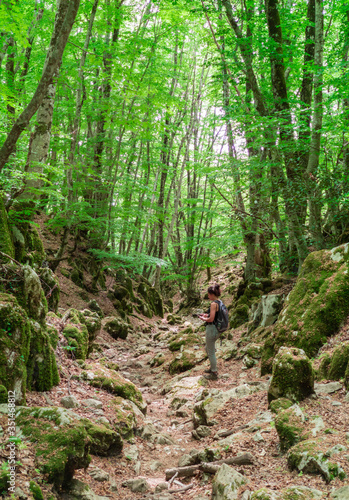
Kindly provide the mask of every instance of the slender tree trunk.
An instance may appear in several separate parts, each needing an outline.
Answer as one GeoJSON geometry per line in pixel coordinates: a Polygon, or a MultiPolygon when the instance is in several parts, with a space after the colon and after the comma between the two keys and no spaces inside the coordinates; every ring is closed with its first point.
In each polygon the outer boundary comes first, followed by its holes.
{"type": "Polygon", "coordinates": [[[59,6],[57,14],[53,33],[45,62],[42,76],[31,100],[27,106],[14,123],[4,143],[0,149],[0,173],[8,161],[16,146],[17,141],[23,131],[27,126],[30,120],[40,106],[47,93],[48,88],[52,83],[57,71],[60,66],[64,50],[78,10],[80,4],[80,0],[61,0],[59,6]],[[58,21],[60,25],[60,29],[56,29],[58,21]]]}

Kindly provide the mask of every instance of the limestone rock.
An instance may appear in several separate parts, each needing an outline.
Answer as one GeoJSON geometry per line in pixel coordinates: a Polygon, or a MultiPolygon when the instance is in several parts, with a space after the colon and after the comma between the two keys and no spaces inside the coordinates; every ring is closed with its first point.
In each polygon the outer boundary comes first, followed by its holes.
{"type": "Polygon", "coordinates": [[[293,402],[286,398],[279,398],[270,402],[270,409],[272,413],[278,414],[279,412],[284,410],[292,406],[293,402]]]}
{"type": "Polygon", "coordinates": [[[118,372],[109,369],[97,363],[93,363],[90,365],[90,376],[89,378],[87,372],[82,372],[82,376],[93,386],[98,388],[102,388],[112,393],[125,399],[129,399],[139,407],[144,414],[146,411],[146,406],[143,400],[141,393],[134,384],[124,377],[118,372]],[[91,373],[93,378],[91,380],[91,373]]]}
{"type": "Polygon", "coordinates": [[[65,396],[60,400],[60,404],[65,408],[69,409],[72,408],[76,408],[80,406],[80,405],[76,397],[74,396],[65,396]]]}
{"type": "Polygon", "coordinates": [[[75,479],[70,482],[67,490],[61,496],[62,500],[108,500],[108,497],[100,496],[96,495],[89,486],[81,481],[75,479]]]}
{"type": "Polygon", "coordinates": [[[285,451],[300,441],[310,437],[305,424],[305,417],[299,406],[295,404],[289,408],[279,412],[275,419],[275,427],[279,437],[281,450],[285,451]]]}
{"type": "Polygon", "coordinates": [[[104,316],[104,314],[101,308],[95,299],[93,299],[89,301],[88,304],[89,309],[97,313],[100,318],[103,318],[104,316]]]}
{"type": "Polygon", "coordinates": [[[307,440],[299,443],[292,447],[288,452],[287,459],[289,467],[293,470],[295,469],[299,472],[322,475],[327,482],[331,481],[333,478],[338,476],[340,479],[344,479],[345,474],[342,468],[337,464],[326,459],[326,455],[321,451],[323,444],[314,440],[307,440]]]}
{"type": "Polygon", "coordinates": [[[194,427],[196,428],[200,425],[214,425],[214,416],[228,401],[243,397],[259,390],[263,387],[266,388],[263,385],[259,386],[258,385],[254,386],[246,384],[241,385],[227,391],[220,391],[216,394],[212,393],[207,397],[195,404],[193,418],[194,427]]]}
{"type": "Polygon", "coordinates": [[[129,326],[127,322],[118,317],[110,316],[111,317],[106,317],[103,322],[103,326],[106,331],[115,339],[121,338],[122,339],[126,339],[128,335],[129,331],[129,326]]]}
{"type": "Polygon", "coordinates": [[[274,491],[270,490],[266,488],[262,488],[252,493],[251,497],[250,495],[250,500],[282,500],[282,499],[278,493],[274,491]]]}
{"type": "Polygon", "coordinates": [[[97,481],[100,482],[108,481],[109,479],[109,473],[106,472],[98,468],[91,470],[89,473],[92,478],[97,481]]]}
{"type": "Polygon", "coordinates": [[[134,478],[136,479],[132,479],[122,482],[122,486],[129,488],[132,492],[137,493],[144,493],[148,491],[150,489],[146,479],[142,478],[134,478]]]}
{"type": "Polygon", "coordinates": [[[282,308],[285,298],[285,294],[269,294],[267,295],[263,295],[258,303],[252,304],[249,316],[249,320],[252,321],[253,329],[255,329],[259,326],[264,327],[268,326],[273,325],[276,321],[282,308]]]}
{"type": "Polygon", "coordinates": [[[185,348],[174,357],[169,366],[169,373],[172,375],[184,372],[193,368],[204,360],[207,356],[202,350],[198,350],[190,349],[185,348]]]}
{"type": "Polygon", "coordinates": [[[31,326],[27,315],[24,309],[20,307],[14,296],[7,294],[0,293],[0,384],[10,391],[15,391],[15,395],[17,404],[21,404],[25,402],[26,385],[26,366],[29,356],[29,350],[31,335],[31,326]]]}
{"type": "Polygon", "coordinates": [[[306,500],[319,500],[323,497],[323,493],[319,490],[313,488],[309,488],[305,486],[290,486],[282,491],[281,496],[282,499],[306,500]]]}
{"type": "Polygon", "coordinates": [[[342,486],[344,487],[335,490],[331,492],[330,497],[336,500],[347,500],[349,497],[349,487],[348,485],[346,486],[342,486]]]}
{"type": "Polygon", "coordinates": [[[322,384],[316,383],[314,387],[316,395],[317,394],[330,394],[342,389],[343,385],[339,382],[331,382],[326,384],[322,384]]]}
{"type": "Polygon", "coordinates": [[[238,500],[238,495],[237,495],[239,487],[247,483],[247,479],[230,466],[223,464],[218,471],[214,477],[212,485],[212,500],[238,500]]]}
{"type": "Polygon", "coordinates": [[[82,401],[83,404],[89,408],[96,409],[101,409],[103,408],[103,404],[102,401],[94,399],[86,399],[82,401]]]}
{"type": "Polygon", "coordinates": [[[285,397],[294,402],[303,400],[314,392],[314,374],[311,363],[303,350],[291,347],[281,347],[273,363],[273,368],[272,377],[268,391],[268,402],[281,397],[285,397]]]}

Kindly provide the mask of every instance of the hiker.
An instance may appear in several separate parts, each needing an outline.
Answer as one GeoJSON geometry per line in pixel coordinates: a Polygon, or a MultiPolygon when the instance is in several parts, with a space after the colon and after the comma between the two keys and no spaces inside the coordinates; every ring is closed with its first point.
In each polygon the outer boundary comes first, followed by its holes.
{"type": "Polygon", "coordinates": [[[215,353],[215,343],[219,336],[219,332],[216,325],[216,321],[219,310],[219,302],[218,298],[221,294],[219,284],[214,284],[216,285],[208,287],[208,297],[211,302],[210,307],[206,313],[199,315],[199,317],[201,320],[206,322],[206,350],[210,363],[210,368],[207,370],[205,370],[205,377],[212,380],[216,380],[218,377],[217,365],[217,361],[215,353]]]}

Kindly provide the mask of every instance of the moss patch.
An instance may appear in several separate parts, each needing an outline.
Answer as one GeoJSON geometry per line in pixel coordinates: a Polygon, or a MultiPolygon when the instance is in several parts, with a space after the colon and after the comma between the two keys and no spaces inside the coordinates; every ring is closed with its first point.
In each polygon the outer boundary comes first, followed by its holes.
{"type": "Polygon", "coordinates": [[[273,365],[272,377],[268,391],[268,400],[269,404],[273,400],[282,397],[289,399],[294,402],[300,401],[304,399],[314,392],[314,373],[311,362],[305,354],[303,350],[292,347],[281,347],[277,355],[274,360],[273,365]]]}
{"type": "Polygon", "coordinates": [[[192,328],[190,332],[184,331],[180,332],[171,339],[169,343],[169,350],[173,352],[180,350],[181,346],[187,346],[185,347],[194,346],[202,346],[203,342],[202,338],[198,335],[192,332],[192,328]]]}
{"type": "Polygon", "coordinates": [[[334,380],[338,380],[344,376],[348,365],[349,359],[349,341],[342,343],[336,347],[334,351],[328,368],[328,375],[329,379],[334,380]]]}
{"type": "Polygon", "coordinates": [[[304,262],[296,284],[286,301],[278,320],[264,344],[262,360],[262,374],[270,372],[272,360],[281,345],[293,346],[303,349],[309,357],[315,356],[320,347],[326,342],[328,337],[336,333],[343,322],[349,314],[349,288],[348,269],[349,245],[345,244],[330,251],[326,250],[311,253],[304,262]]]}
{"type": "Polygon", "coordinates": [[[300,408],[295,405],[287,409],[280,412],[275,419],[275,427],[279,437],[281,450],[286,451],[300,441],[308,439],[310,436],[306,429],[305,420],[300,408]]]}
{"type": "Polygon", "coordinates": [[[99,456],[115,456],[120,454],[122,450],[123,446],[123,442],[121,437],[119,433],[112,429],[108,426],[104,424],[100,424],[94,423],[84,418],[83,423],[85,424],[85,428],[90,439],[90,453],[99,456]]]}
{"type": "Polygon", "coordinates": [[[12,295],[0,293],[0,384],[4,386],[7,390],[16,391],[16,397],[17,403],[24,403],[25,399],[27,372],[26,365],[29,358],[29,350],[31,335],[31,326],[27,315],[23,308],[19,306],[17,300],[12,295]]]}
{"type": "Polygon", "coordinates": [[[17,415],[16,420],[23,433],[31,442],[35,443],[35,462],[41,473],[46,474],[48,481],[54,483],[57,488],[64,486],[71,480],[76,469],[87,467],[90,461],[88,453],[89,449],[90,439],[83,423],[73,413],[61,408],[37,408],[21,408],[17,415]]]}
{"type": "Polygon", "coordinates": [[[138,388],[131,382],[123,377],[120,373],[101,366],[95,363],[89,366],[90,372],[83,372],[83,376],[87,379],[88,383],[94,387],[101,388],[125,399],[128,399],[137,405],[142,410],[144,406],[142,395],[138,388]]]}

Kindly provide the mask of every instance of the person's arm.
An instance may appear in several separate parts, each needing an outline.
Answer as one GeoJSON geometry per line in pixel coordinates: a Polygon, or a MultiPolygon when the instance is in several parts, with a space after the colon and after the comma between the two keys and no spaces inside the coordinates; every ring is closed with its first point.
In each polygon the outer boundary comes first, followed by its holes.
{"type": "Polygon", "coordinates": [[[210,323],[212,323],[214,321],[217,310],[217,306],[218,306],[216,302],[212,302],[210,308],[210,314],[207,320],[206,321],[210,323]]]}

